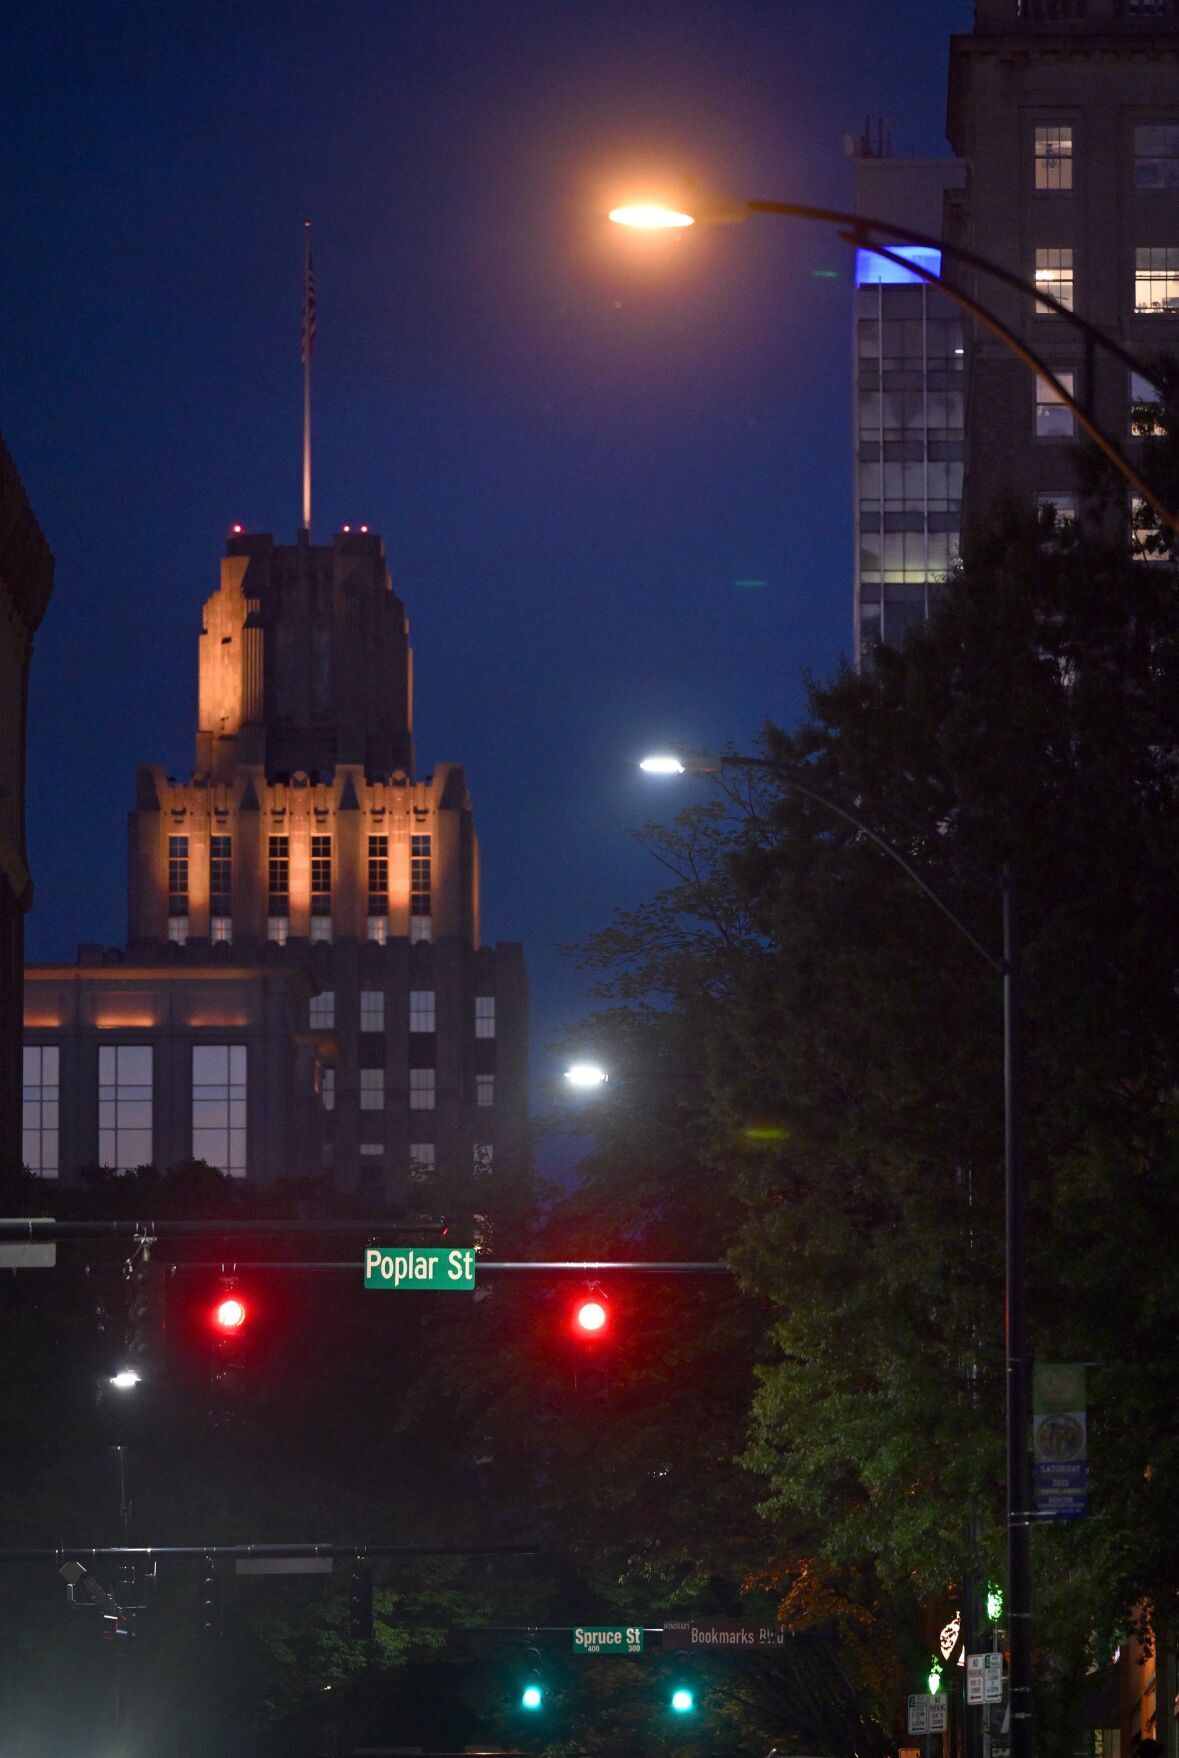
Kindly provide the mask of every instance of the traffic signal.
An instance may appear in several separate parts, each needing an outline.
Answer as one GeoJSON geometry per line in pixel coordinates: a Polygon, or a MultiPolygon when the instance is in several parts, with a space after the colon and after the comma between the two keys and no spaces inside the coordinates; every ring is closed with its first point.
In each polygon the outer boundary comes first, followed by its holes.
{"type": "Polygon", "coordinates": [[[543,1707],[544,1697],[544,1688],[540,1672],[540,1651],[531,1645],[526,1651],[527,1668],[520,1698],[521,1709],[531,1712],[539,1711],[543,1707]]]}
{"type": "Polygon", "coordinates": [[[684,1685],[679,1685],[672,1690],[670,1698],[670,1707],[673,1713],[680,1715],[691,1714],[695,1708],[695,1695],[692,1689],[684,1685]]]}
{"type": "Polygon", "coordinates": [[[575,1345],[574,1385],[582,1398],[605,1402],[609,1394],[609,1373],[606,1347],[611,1327],[610,1308],[605,1296],[599,1288],[592,1286],[574,1302],[569,1318],[569,1326],[575,1345]]]}
{"type": "Polygon", "coordinates": [[[215,1426],[230,1420],[230,1406],[241,1390],[244,1377],[250,1309],[234,1278],[224,1276],[208,1311],[208,1323],[211,1336],[211,1390],[213,1395],[212,1418],[215,1426]]]}
{"type": "Polygon", "coordinates": [[[202,1634],[210,1641],[218,1641],[221,1635],[222,1618],[220,1582],[213,1559],[206,1556],[203,1563],[202,1572],[200,1610],[202,1634]]]}
{"type": "Polygon", "coordinates": [[[371,1640],[373,1633],[373,1579],[370,1571],[357,1559],[350,1575],[348,1593],[349,1621],[349,1633],[352,1638],[358,1640],[371,1640]]]}
{"type": "Polygon", "coordinates": [[[127,1319],[125,1335],[126,1366],[139,1371],[152,1350],[162,1325],[162,1281],[150,1263],[150,1245],[145,1242],[133,1264],[127,1267],[127,1319]]]}
{"type": "Polygon", "coordinates": [[[594,1337],[602,1335],[608,1327],[609,1315],[604,1299],[599,1295],[590,1295],[580,1300],[577,1304],[574,1315],[574,1323],[579,1333],[585,1336],[594,1337]]]}

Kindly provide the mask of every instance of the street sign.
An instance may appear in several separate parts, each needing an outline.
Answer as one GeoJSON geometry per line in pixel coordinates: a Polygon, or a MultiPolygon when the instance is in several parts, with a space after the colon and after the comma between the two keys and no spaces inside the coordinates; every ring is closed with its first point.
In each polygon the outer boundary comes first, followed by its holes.
{"type": "Polygon", "coordinates": [[[983,1703],[996,1704],[1003,1701],[1003,1655],[997,1652],[990,1652],[983,1655],[984,1667],[983,1703]]]}
{"type": "Polygon", "coordinates": [[[643,1652],[644,1640],[644,1629],[640,1626],[608,1626],[604,1627],[576,1627],[573,1631],[573,1652],[583,1654],[625,1653],[634,1654],[643,1652]]]}
{"type": "Polygon", "coordinates": [[[944,1732],[947,1726],[947,1720],[948,1700],[946,1696],[938,1694],[930,1696],[928,1716],[928,1730],[930,1734],[944,1732]]]}
{"type": "Polygon", "coordinates": [[[781,1648],[785,1646],[786,1634],[781,1626],[727,1621],[711,1622],[664,1622],[663,1627],[663,1648],[724,1649],[734,1650],[747,1649],[781,1648]]]}
{"type": "Polygon", "coordinates": [[[910,1694],[908,1698],[908,1720],[907,1731],[910,1735],[927,1733],[929,1729],[929,1709],[931,1700],[929,1694],[910,1694]]]}
{"type": "Polygon", "coordinates": [[[469,1291],[474,1289],[476,1255],[473,1248],[435,1248],[407,1247],[383,1248],[372,1246],[364,1250],[364,1285],[366,1289],[382,1289],[404,1291],[469,1291]]]}

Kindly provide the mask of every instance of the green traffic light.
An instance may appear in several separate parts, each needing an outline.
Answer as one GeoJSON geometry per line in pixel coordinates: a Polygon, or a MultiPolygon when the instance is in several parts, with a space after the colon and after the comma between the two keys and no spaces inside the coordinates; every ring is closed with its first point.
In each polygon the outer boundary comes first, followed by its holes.
{"type": "Polygon", "coordinates": [[[988,1622],[992,1624],[998,1624],[1002,1616],[1003,1606],[1003,1592],[998,1586],[992,1584],[988,1588],[986,1598],[986,1614],[988,1622]]]}
{"type": "Polygon", "coordinates": [[[528,1710],[537,1710],[542,1706],[543,1694],[541,1687],[536,1684],[529,1684],[523,1690],[521,1697],[521,1706],[528,1710]]]}
{"type": "Polygon", "coordinates": [[[674,1712],[680,1714],[690,1713],[694,1707],[694,1697],[691,1690],[682,1687],[674,1690],[671,1697],[671,1707],[674,1712]]]}

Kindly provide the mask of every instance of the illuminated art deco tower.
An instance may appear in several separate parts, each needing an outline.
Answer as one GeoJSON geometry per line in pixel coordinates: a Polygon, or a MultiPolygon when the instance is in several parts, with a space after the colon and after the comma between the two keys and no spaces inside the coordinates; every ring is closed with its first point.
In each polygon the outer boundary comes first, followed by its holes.
{"type": "Polygon", "coordinates": [[[494,1190],[525,1170],[527,988],[519,945],[480,946],[478,850],[466,780],[456,765],[413,778],[412,661],[405,608],[393,590],[379,536],[343,530],[328,544],[277,545],[271,536],[234,533],[204,613],[199,645],[199,713],[193,778],[177,782],[156,766],[139,769],[129,843],[129,942],[126,954],[80,956],[77,969],[36,971],[28,1042],[62,1045],[62,1078],[75,1080],[72,1140],[63,1133],[61,1171],[93,1161],[118,1167],[202,1158],[239,1177],[327,1173],[337,1185],[434,1208],[444,1200],[495,1209],[494,1190]]]}

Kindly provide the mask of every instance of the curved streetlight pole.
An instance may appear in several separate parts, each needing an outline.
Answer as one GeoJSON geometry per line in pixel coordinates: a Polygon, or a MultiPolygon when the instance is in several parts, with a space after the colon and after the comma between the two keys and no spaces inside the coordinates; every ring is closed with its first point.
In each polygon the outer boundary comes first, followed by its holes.
{"type": "Polygon", "coordinates": [[[1153,385],[1165,403],[1169,395],[1151,368],[1095,325],[1015,273],[959,244],[867,216],[812,205],[758,199],[724,204],[698,203],[698,214],[667,208],[655,203],[616,208],[609,217],[618,223],[640,229],[682,228],[698,220],[726,223],[742,220],[755,213],[833,224],[845,242],[894,262],[936,288],[993,334],[1030,370],[1046,380],[1086,434],[1139,497],[1146,501],[1164,523],[1179,535],[1179,513],[1168,508],[1119,445],[1091,417],[1086,407],[1065,387],[1051,367],[1010,328],[970,294],[880,242],[882,238],[905,245],[929,249],[983,273],[1036,301],[1084,335],[1088,349],[1100,348],[1153,385]]]}
{"type": "Polygon", "coordinates": [[[856,811],[816,788],[805,767],[732,753],[719,756],[651,758],[640,765],[655,774],[718,774],[731,767],[768,773],[794,792],[844,821],[888,856],[951,923],[1002,981],[1004,1113],[1006,1432],[1007,1613],[1010,1643],[1010,1725],[1012,1758],[1032,1758],[1030,1526],[1030,1482],[1028,1464],[1029,1415],[1024,1262],[1024,1208],[1020,1058],[1020,946],[1017,923],[1015,878],[1011,862],[1005,862],[998,877],[1002,919],[1001,953],[996,958],[939,891],[906,854],[856,811]]]}

